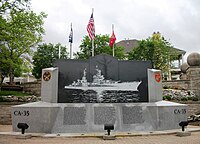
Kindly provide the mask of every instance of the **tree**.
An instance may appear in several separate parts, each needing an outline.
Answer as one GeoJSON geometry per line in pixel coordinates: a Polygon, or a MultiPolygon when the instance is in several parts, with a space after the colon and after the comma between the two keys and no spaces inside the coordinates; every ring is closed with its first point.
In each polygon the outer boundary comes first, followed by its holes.
{"type": "Polygon", "coordinates": [[[14,54],[13,55],[12,61],[8,58],[10,57],[9,52],[6,48],[2,47],[1,46],[1,50],[4,52],[0,54],[0,63],[1,79],[0,83],[1,85],[3,81],[6,76],[8,75],[9,71],[9,66],[12,65],[13,69],[13,74],[16,76],[20,76],[20,75],[22,71],[22,67],[20,66],[24,64],[23,63],[22,59],[21,59],[14,54]]]}
{"type": "Polygon", "coordinates": [[[45,44],[38,45],[37,50],[34,54],[33,59],[33,64],[34,66],[32,71],[33,75],[37,78],[41,78],[42,70],[44,68],[52,67],[53,66],[53,62],[57,59],[59,59],[59,47],[60,49],[60,59],[64,59],[68,58],[69,53],[65,50],[68,49],[64,46],[60,46],[62,45],[59,43],[55,45],[51,44],[52,43],[47,44],[43,43],[45,44]]]}
{"type": "MultiPolygon", "coordinates": [[[[112,49],[109,45],[109,39],[110,39],[108,35],[96,35],[94,42],[95,50],[95,55],[101,54],[104,53],[111,55],[112,55],[112,49]]],[[[91,56],[92,50],[92,42],[89,38],[88,36],[85,36],[82,41],[80,47],[80,52],[78,52],[75,54],[75,58],[78,59],[87,59],[91,56]]],[[[124,49],[121,47],[116,47],[116,44],[115,46],[115,56],[119,59],[124,59],[125,57],[124,53],[124,49]]]]}
{"type": "MultiPolygon", "coordinates": [[[[21,69],[22,60],[22,56],[25,55],[32,55],[32,47],[36,46],[38,43],[42,41],[42,36],[44,33],[43,23],[44,23],[43,19],[47,16],[46,14],[42,12],[38,15],[31,10],[29,0],[18,0],[12,1],[10,0],[1,2],[0,19],[0,49],[1,53],[0,54],[4,59],[0,60],[1,65],[0,63],[2,73],[6,75],[9,75],[10,79],[10,84],[12,84],[16,69],[20,68],[21,69]]],[[[20,72],[19,69],[18,72],[20,72]]]]}
{"type": "Polygon", "coordinates": [[[143,40],[139,41],[139,46],[135,48],[133,48],[131,52],[128,55],[128,59],[131,60],[145,60],[143,61],[149,60],[152,62],[153,68],[162,70],[163,72],[167,72],[169,68],[170,64],[170,61],[175,59],[175,57],[173,57],[169,54],[171,53],[175,53],[172,48],[171,44],[158,32],[159,33],[155,33],[150,37],[145,40],[143,40]]]}
{"type": "Polygon", "coordinates": [[[29,9],[30,7],[29,8],[30,2],[30,0],[3,0],[1,1],[0,2],[0,14],[3,14],[7,12],[8,14],[10,11],[11,10],[19,11],[22,10],[29,9]]]}

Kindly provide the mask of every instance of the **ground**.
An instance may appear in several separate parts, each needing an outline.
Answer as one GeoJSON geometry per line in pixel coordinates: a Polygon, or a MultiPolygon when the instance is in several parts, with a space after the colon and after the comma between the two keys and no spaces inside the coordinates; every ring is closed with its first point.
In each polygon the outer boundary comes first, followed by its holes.
{"type": "Polygon", "coordinates": [[[49,138],[37,137],[33,137],[30,139],[16,139],[16,136],[10,136],[0,135],[0,144],[200,144],[200,132],[193,132],[191,136],[183,137],[179,137],[174,134],[175,135],[165,135],[149,136],[145,136],[125,137],[120,137],[115,140],[104,140],[100,138],[67,138],[63,137],[49,138]]]}
{"type": "Polygon", "coordinates": [[[188,124],[196,126],[200,126],[200,121],[193,121],[195,122],[191,122],[188,124]]]}

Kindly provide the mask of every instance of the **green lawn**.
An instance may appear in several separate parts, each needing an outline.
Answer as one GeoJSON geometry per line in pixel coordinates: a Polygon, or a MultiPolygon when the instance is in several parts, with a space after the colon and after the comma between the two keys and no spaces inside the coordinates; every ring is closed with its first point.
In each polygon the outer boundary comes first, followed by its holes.
{"type": "Polygon", "coordinates": [[[0,96],[7,96],[11,95],[16,96],[27,96],[31,94],[24,93],[20,91],[0,91],[0,96]]]}

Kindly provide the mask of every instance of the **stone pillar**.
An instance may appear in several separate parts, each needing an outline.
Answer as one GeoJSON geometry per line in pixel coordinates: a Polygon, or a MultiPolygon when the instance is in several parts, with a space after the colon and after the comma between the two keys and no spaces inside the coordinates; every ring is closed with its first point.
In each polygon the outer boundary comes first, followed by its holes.
{"type": "Polygon", "coordinates": [[[51,67],[53,68],[46,68],[42,70],[42,77],[41,94],[41,99],[43,102],[56,103],[57,103],[58,99],[58,68],[55,68],[51,67]]]}
{"type": "Polygon", "coordinates": [[[200,67],[198,66],[199,67],[191,66],[187,71],[188,78],[189,76],[191,90],[196,94],[199,100],[200,100],[200,67]]]}
{"type": "Polygon", "coordinates": [[[148,88],[149,102],[154,102],[161,101],[162,99],[162,79],[161,72],[160,70],[152,69],[148,69],[148,88]]]}

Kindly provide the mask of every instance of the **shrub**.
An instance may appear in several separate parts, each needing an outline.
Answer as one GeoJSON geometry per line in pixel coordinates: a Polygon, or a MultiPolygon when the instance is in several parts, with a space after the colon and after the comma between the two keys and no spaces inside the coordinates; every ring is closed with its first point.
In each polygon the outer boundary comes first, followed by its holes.
{"type": "Polygon", "coordinates": [[[29,94],[17,91],[8,91],[4,90],[6,91],[0,91],[0,96],[7,96],[11,95],[18,96],[26,96],[31,94],[29,94]]]}
{"type": "Polygon", "coordinates": [[[164,87],[163,85],[163,89],[169,89],[170,87],[165,85],[164,87]]]}
{"type": "Polygon", "coordinates": [[[194,97],[190,96],[188,96],[187,99],[189,100],[193,100],[194,97]]]}
{"type": "Polygon", "coordinates": [[[189,99],[187,97],[183,97],[182,96],[181,101],[187,101],[189,99]]]}
{"type": "Polygon", "coordinates": [[[172,97],[168,95],[164,96],[163,95],[163,100],[168,100],[168,101],[172,100],[172,97]]]}
{"type": "Polygon", "coordinates": [[[0,102],[3,102],[4,100],[4,99],[1,95],[0,97],[0,102]]]}
{"type": "Polygon", "coordinates": [[[192,101],[198,101],[198,98],[197,97],[193,97],[192,101]]]}

